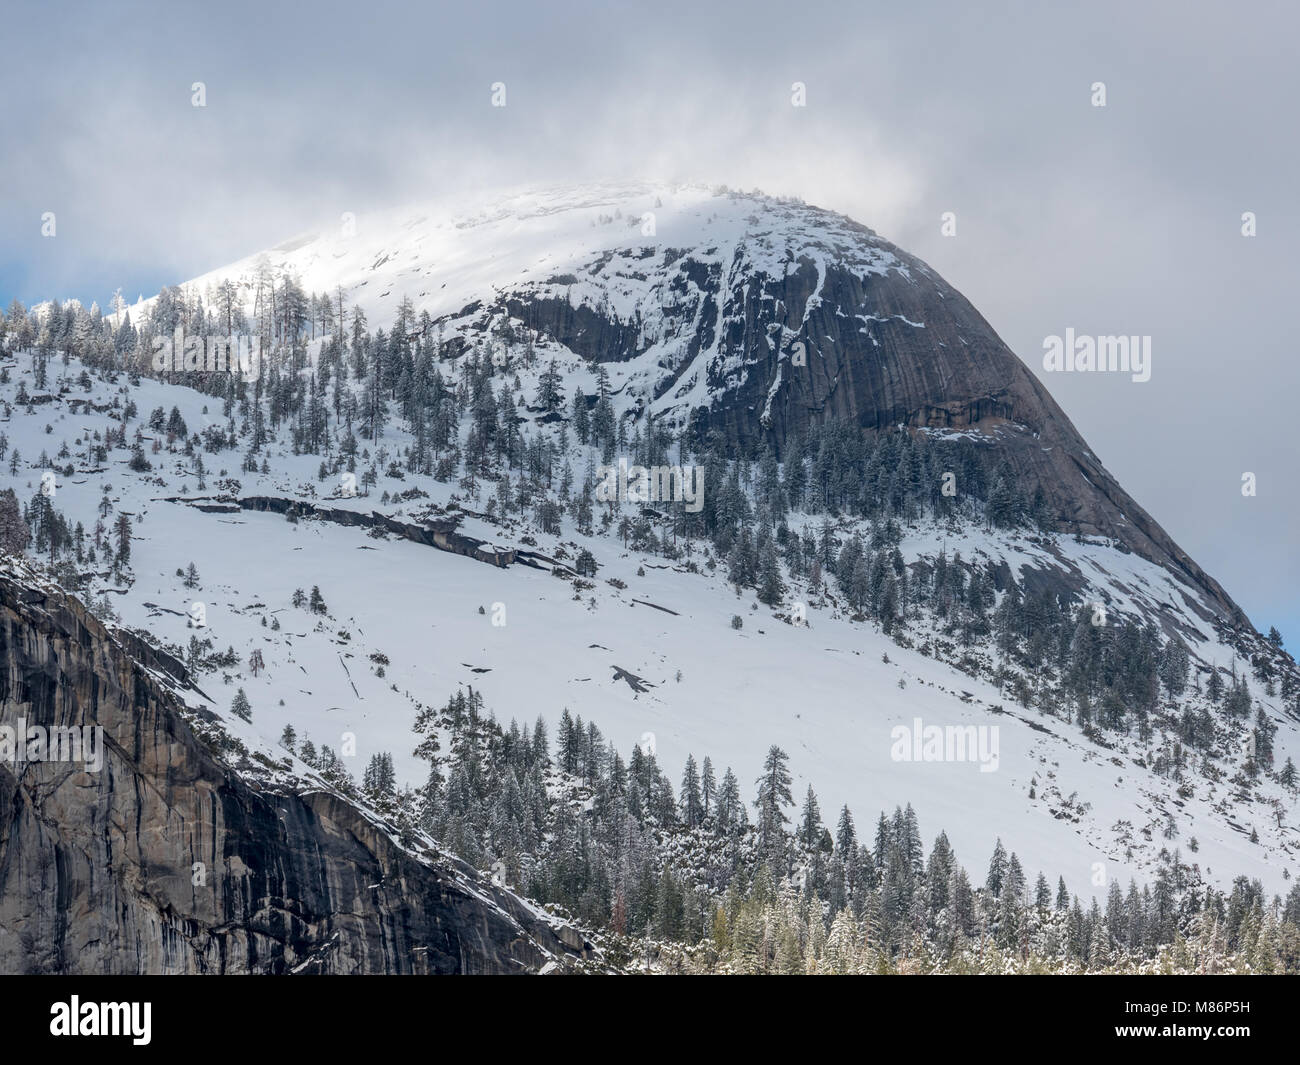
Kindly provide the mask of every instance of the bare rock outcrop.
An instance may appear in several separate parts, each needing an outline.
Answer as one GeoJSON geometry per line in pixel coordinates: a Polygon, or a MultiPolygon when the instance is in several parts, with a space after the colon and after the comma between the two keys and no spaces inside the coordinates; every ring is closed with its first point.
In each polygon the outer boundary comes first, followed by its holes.
{"type": "MultiPolygon", "coordinates": [[[[1169,568],[1200,592],[1215,612],[1238,621],[1244,616],[1220,584],[1198,566],[1108,472],[1046,389],[964,296],[924,263],[857,223],[821,209],[754,198],[751,233],[721,262],[714,247],[669,251],[660,258],[637,260],[658,295],[656,328],[617,317],[614,300],[576,305],[549,284],[517,287],[477,310],[484,324],[503,312],[590,361],[611,364],[640,359],[653,348],[677,353],[646,372],[648,392],[637,403],[682,416],[717,435],[732,453],[754,455],[766,444],[781,454],[793,434],[834,419],[872,433],[896,429],[965,431],[998,450],[1027,494],[1041,487],[1061,532],[1110,537],[1141,556],[1169,568]],[[787,243],[788,257],[776,268],[761,249],[775,231],[787,243]],[[699,406],[699,390],[676,391],[686,375],[698,373],[703,359],[708,401],[699,406]]],[[[603,256],[580,272],[587,283],[615,293],[620,278],[603,256]]]]}
{"type": "Polygon", "coordinates": [[[270,790],[248,782],[209,750],[185,721],[176,692],[191,685],[182,665],[127,632],[109,631],[76,598],[47,586],[17,565],[0,570],[0,726],[102,727],[103,759],[97,772],[78,762],[0,761],[0,973],[512,973],[573,966],[592,953],[580,936],[426,843],[420,854],[400,845],[388,825],[331,791],[270,790]]]}

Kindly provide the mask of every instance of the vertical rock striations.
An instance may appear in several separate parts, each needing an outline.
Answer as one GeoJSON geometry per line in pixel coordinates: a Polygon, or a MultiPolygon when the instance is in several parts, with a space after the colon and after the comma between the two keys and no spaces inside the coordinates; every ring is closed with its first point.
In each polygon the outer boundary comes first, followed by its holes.
{"type": "Polygon", "coordinates": [[[251,785],[212,755],[182,718],[174,688],[190,686],[182,665],[125,632],[110,632],[75,599],[15,568],[0,572],[0,725],[101,726],[104,758],[97,773],[73,762],[0,762],[0,973],[501,973],[537,971],[551,963],[569,964],[590,953],[583,940],[448,856],[416,857],[398,845],[382,823],[333,793],[285,794],[251,785]]]}

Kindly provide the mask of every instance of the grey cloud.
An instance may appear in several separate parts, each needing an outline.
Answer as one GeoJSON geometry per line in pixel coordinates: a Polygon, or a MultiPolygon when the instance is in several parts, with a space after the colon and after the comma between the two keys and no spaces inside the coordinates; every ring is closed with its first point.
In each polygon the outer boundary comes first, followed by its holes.
{"type": "Polygon", "coordinates": [[[1045,382],[1120,481],[1265,625],[1274,622],[1300,644],[1296,447],[1287,404],[1300,382],[1289,333],[1299,160],[1290,116],[1300,87],[1293,51],[1300,15],[1281,5],[1089,4],[1070,12],[1007,4],[498,4],[490,7],[328,3],[305,9],[236,2],[185,11],[169,5],[125,5],[52,18],[47,8],[21,4],[9,12],[0,155],[6,193],[0,206],[0,277],[27,300],[63,294],[104,301],[119,283],[129,295],[195,275],[350,210],[362,211],[484,186],[635,177],[714,181],[801,197],[852,215],[930,262],[969,297],[1022,357],[1039,371],[1042,337],[1065,330],[1153,336],[1152,381],[1045,374],[1045,382]],[[491,110],[487,91],[497,79],[508,83],[509,107],[491,110]],[[38,215],[57,210],[60,237],[41,241],[38,215]],[[808,84],[808,108],[789,107],[790,82],[808,84]],[[189,107],[190,83],[207,82],[209,107],[189,107]],[[1257,211],[1259,237],[1241,238],[1238,217],[1257,211]],[[1108,107],[1089,107],[1089,85],[1106,81],[1108,107]],[[939,214],[957,212],[958,237],[940,237],[939,214]],[[1259,496],[1240,496],[1240,474],[1258,473],[1259,496]]]}

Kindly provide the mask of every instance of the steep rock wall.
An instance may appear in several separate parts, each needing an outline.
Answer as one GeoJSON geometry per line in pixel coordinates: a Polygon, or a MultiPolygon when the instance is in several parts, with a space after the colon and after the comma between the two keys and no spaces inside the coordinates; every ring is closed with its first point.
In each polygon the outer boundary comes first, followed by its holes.
{"type": "Polygon", "coordinates": [[[12,570],[0,573],[0,725],[102,726],[104,761],[98,773],[76,763],[0,762],[0,973],[503,973],[536,971],[552,961],[565,965],[591,953],[573,929],[554,926],[517,898],[483,881],[464,864],[443,855],[420,860],[396,844],[382,824],[333,793],[283,794],[252,786],[214,757],[185,722],[169,685],[189,685],[182,665],[127,633],[111,633],[73,597],[37,586],[12,570]]]}

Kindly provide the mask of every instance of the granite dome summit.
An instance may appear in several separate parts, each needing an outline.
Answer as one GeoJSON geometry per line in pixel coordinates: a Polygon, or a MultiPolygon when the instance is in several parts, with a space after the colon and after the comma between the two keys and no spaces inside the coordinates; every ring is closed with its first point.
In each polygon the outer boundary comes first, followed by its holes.
{"type": "MultiPolygon", "coordinates": [[[[372,214],[344,214],[335,230],[308,233],[192,280],[186,286],[209,298],[218,282],[234,281],[248,298],[260,269],[292,274],[308,292],[325,292],[363,310],[371,327],[389,327],[404,299],[436,329],[453,354],[515,323],[610,377],[619,414],[702,424],[746,454],[771,444],[780,454],[794,432],[836,419],[874,433],[898,428],[933,434],[955,434],[996,447],[1026,492],[1042,488],[1062,532],[1106,537],[1167,568],[1195,590],[1201,619],[1244,620],[1234,601],[1113,478],[1047,390],[973,306],[929,266],[850,218],[800,202],[717,187],[646,184],[566,186],[465,199],[372,214]]],[[[151,299],[130,309],[136,319],[151,299]]]]}

